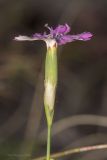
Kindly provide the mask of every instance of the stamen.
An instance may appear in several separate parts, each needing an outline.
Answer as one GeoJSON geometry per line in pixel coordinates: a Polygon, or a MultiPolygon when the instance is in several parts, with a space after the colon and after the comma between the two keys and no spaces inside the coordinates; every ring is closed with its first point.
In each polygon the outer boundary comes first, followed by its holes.
{"type": "Polygon", "coordinates": [[[43,25],[51,31],[52,30],[48,25],[48,24],[43,25]]]}

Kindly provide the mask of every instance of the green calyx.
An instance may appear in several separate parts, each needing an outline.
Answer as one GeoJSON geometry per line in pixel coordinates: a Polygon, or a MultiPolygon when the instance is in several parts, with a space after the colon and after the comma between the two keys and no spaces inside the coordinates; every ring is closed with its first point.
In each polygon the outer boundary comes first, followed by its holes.
{"type": "Polygon", "coordinates": [[[52,123],[54,112],[54,108],[55,96],[56,92],[57,78],[57,47],[49,47],[47,50],[45,65],[45,86],[44,101],[46,115],[47,119],[47,122],[50,126],[52,123]]]}
{"type": "Polygon", "coordinates": [[[49,47],[47,51],[46,57],[45,68],[45,81],[50,81],[54,86],[57,82],[57,47],[50,47],[52,48],[49,47]]]}

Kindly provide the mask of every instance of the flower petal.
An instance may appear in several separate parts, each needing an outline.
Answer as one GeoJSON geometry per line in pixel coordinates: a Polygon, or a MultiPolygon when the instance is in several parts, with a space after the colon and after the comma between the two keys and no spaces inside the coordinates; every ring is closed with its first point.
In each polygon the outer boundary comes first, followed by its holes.
{"type": "Polygon", "coordinates": [[[14,38],[15,40],[20,41],[31,41],[38,40],[38,39],[33,37],[32,39],[32,37],[24,36],[19,35],[19,36],[14,38]]]}
{"type": "Polygon", "coordinates": [[[56,34],[65,34],[69,32],[70,32],[70,28],[68,24],[64,24],[66,25],[60,25],[53,30],[53,33],[56,34]]]}
{"type": "Polygon", "coordinates": [[[66,44],[66,43],[74,41],[74,40],[71,35],[65,35],[63,36],[62,36],[58,42],[59,45],[66,44]]]}
{"type": "Polygon", "coordinates": [[[93,35],[89,32],[85,32],[80,34],[80,39],[85,41],[90,40],[93,35]]]}
{"type": "Polygon", "coordinates": [[[48,37],[48,36],[44,31],[44,34],[39,33],[35,33],[33,36],[33,38],[36,38],[42,40],[48,37]]]}
{"type": "Polygon", "coordinates": [[[89,32],[83,32],[83,33],[75,35],[71,35],[71,38],[75,40],[80,40],[85,41],[90,40],[93,35],[89,32]]]}

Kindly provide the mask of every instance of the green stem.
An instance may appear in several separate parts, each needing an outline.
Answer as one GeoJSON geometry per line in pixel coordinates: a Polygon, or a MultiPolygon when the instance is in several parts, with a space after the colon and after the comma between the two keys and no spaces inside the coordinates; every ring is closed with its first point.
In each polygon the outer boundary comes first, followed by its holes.
{"type": "Polygon", "coordinates": [[[47,159],[45,160],[50,160],[50,151],[51,145],[50,147],[51,143],[51,125],[48,125],[48,129],[47,142],[47,159]]]}

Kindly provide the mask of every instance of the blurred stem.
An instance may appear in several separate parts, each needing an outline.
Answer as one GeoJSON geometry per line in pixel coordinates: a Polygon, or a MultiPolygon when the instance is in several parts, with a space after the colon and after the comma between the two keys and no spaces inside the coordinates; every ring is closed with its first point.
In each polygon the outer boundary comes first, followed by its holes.
{"type": "Polygon", "coordinates": [[[51,125],[48,125],[48,129],[47,140],[47,160],[50,160],[50,154],[51,142],[51,125]]]}
{"type": "MultiPolygon", "coordinates": [[[[51,155],[51,157],[56,159],[62,157],[70,155],[77,153],[85,152],[90,151],[98,150],[103,149],[107,149],[107,144],[99,144],[101,145],[96,145],[90,146],[80,147],[72,149],[67,150],[62,152],[56,153],[51,155]]],[[[47,158],[45,157],[41,157],[33,159],[34,160],[44,160],[47,158]]]]}

